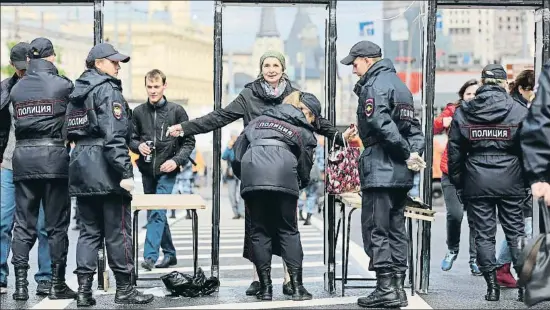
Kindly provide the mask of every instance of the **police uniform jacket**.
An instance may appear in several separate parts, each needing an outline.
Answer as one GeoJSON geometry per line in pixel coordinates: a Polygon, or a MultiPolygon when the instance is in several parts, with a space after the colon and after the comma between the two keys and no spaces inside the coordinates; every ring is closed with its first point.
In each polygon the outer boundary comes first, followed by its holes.
{"type": "Polygon", "coordinates": [[[519,142],[519,131],[522,123],[527,113],[527,108],[516,102],[502,87],[495,85],[484,85],[478,89],[475,98],[462,104],[457,110],[453,118],[451,125],[448,144],[449,176],[450,180],[462,194],[464,198],[526,197],[526,187],[521,159],[521,150],[519,142]]]}
{"type": "Polygon", "coordinates": [[[66,118],[68,134],[68,139],[76,144],[71,156],[69,186],[71,196],[92,196],[112,194],[130,194],[119,186],[121,179],[133,178],[133,168],[130,158],[128,146],[131,133],[131,112],[122,94],[121,81],[115,78],[99,72],[95,69],[87,69],[75,82],[75,89],[71,94],[66,118]]]}
{"type": "Polygon", "coordinates": [[[545,65],[540,75],[536,92],[535,99],[532,103],[528,115],[523,123],[520,140],[523,152],[523,162],[527,178],[529,185],[539,182],[550,182],[550,60],[545,65]]]}
{"type": "MultiPolygon", "coordinates": [[[[164,99],[154,105],[148,102],[142,104],[135,108],[132,114],[133,131],[130,145],[130,149],[135,153],[140,155],[137,161],[137,166],[142,174],[154,177],[159,176],[166,173],[160,171],[160,167],[166,160],[174,160],[178,166],[185,166],[189,161],[189,157],[195,146],[195,139],[193,136],[179,137],[166,137],[166,130],[168,127],[188,120],[188,116],[184,108],[180,105],[170,102],[164,99]],[[153,141],[155,147],[151,163],[146,163],[143,156],[139,153],[139,145],[146,141],[153,141]]],[[[167,174],[173,175],[177,175],[178,169],[167,174]]]]}
{"type": "Polygon", "coordinates": [[[387,59],[382,59],[374,64],[355,86],[355,92],[359,98],[357,110],[357,120],[360,137],[365,148],[359,159],[360,176],[362,189],[373,188],[413,188],[413,172],[407,168],[406,161],[409,157],[411,152],[422,154],[425,142],[419,122],[414,116],[413,97],[406,85],[400,80],[391,61],[387,59]]]}
{"type": "Polygon", "coordinates": [[[0,84],[1,91],[0,104],[0,164],[2,161],[3,155],[8,143],[10,127],[11,126],[12,118],[11,114],[9,110],[10,98],[10,94],[11,90],[15,84],[19,79],[15,73],[13,76],[4,80],[0,84]]]}
{"type": "Polygon", "coordinates": [[[313,133],[314,127],[309,124],[301,111],[290,104],[282,104],[267,111],[261,116],[250,122],[236,141],[233,147],[235,151],[235,160],[232,164],[235,175],[241,180],[241,194],[244,198],[247,193],[258,191],[272,191],[285,193],[298,197],[300,189],[305,188],[309,182],[310,173],[313,163],[313,153],[317,144],[313,133]]]}
{"type": "Polygon", "coordinates": [[[65,143],[65,138],[63,129],[68,98],[73,88],[73,83],[68,79],[59,75],[56,66],[49,61],[41,59],[31,59],[24,77],[13,86],[10,95],[14,113],[16,145],[13,156],[13,166],[14,180],[68,178],[69,155],[65,143]]]}

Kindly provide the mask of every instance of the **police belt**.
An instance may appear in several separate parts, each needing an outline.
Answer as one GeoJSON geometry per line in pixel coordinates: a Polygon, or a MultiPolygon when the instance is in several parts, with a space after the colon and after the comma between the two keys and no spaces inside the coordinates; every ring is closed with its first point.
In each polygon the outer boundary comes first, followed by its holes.
{"type": "Polygon", "coordinates": [[[379,143],[379,140],[375,137],[371,137],[373,136],[366,138],[363,143],[364,148],[370,147],[379,143]]]}
{"type": "Polygon", "coordinates": [[[104,146],[104,139],[102,138],[87,138],[83,139],[75,141],[75,144],[81,146],[104,146]]]}
{"type": "Polygon", "coordinates": [[[16,146],[60,146],[65,147],[65,140],[61,139],[57,139],[45,138],[43,139],[30,139],[16,140],[16,146]]]}
{"type": "Polygon", "coordinates": [[[516,154],[506,151],[502,150],[476,150],[469,152],[469,154],[467,154],[471,157],[480,156],[518,156],[520,155],[516,154]]]}
{"type": "Polygon", "coordinates": [[[258,146],[277,146],[282,147],[286,149],[291,152],[293,152],[292,151],[288,145],[288,144],[285,143],[277,140],[271,139],[259,139],[257,140],[252,142],[249,147],[258,146]]]}

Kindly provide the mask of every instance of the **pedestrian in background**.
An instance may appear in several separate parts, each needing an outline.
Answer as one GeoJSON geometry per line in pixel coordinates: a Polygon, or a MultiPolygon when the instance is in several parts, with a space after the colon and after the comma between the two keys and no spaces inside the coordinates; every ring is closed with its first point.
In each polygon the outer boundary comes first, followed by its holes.
{"type": "MultiPolygon", "coordinates": [[[[13,173],[12,158],[16,142],[14,122],[14,113],[13,106],[10,99],[10,92],[14,85],[24,76],[27,66],[27,56],[31,46],[25,42],[20,42],[13,47],[10,52],[10,65],[16,70],[13,76],[2,81],[1,86],[0,117],[0,152],[1,174],[0,211],[1,220],[0,227],[0,294],[7,294],[7,279],[9,275],[9,267],[7,261],[11,249],[12,235],[16,205],[15,198],[15,190],[13,180],[13,173]]],[[[41,202],[39,209],[37,224],[38,238],[38,270],[34,277],[37,284],[36,294],[39,296],[48,296],[51,285],[51,262],[48,241],[48,236],[45,228],[44,209],[41,202]]]]}
{"type": "MultiPolygon", "coordinates": [[[[440,161],[440,168],[442,172],[441,183],[446,209],[446,232],[447,252],[441,263],[441,270],[446,271],[450,271],[459,254],[462,226],[462,221],[464,217],[464,206],[457,196],[456,187],[450,182],[448,174],[448,151],[446,145],[440,161]]],[[[448,104],[438,117],[434,119],[434,134],[448,133],[453,116],[457,108],[461,106],[466,101],[473,99],[479,86],[479,82],[475,79],[465,82],[458,91],[458,101],[448,104]]],[[[477,252],[475,244],[475,231],[472,217],[466,214],[469,230],[469,262],[470,270],[473,275],[480,276],[481,272],[476,262],[477,252]]]]}
{"type": "MultiPolygon", "coordinates": [[[[191,153],[195,147],[195,140],[194,136],[180,137],[171,137],[164,134],[168,127],[188,120],[187,113],[182,106],[167,100],[164,94],[167,84],[166,74],[157,69],[153,69],[145,75],[144,82],[148,97],[147,101],[134,109],[132,120],[133,124],[133,130],[130,148],[133,152],[140,155],[136,162],[142,176],[144,194],[172,194],[179,167],[187,165],[191,153]]],[[[144,259],[141,265],[144,269],[149,270],[155,268],[167,268],[177,264],[176,250],[173,243],[165,209],[147,211],[147,231],[145,240],[144,259]],[[163,251],[163,260],[157,265],[160,247],[163,251]]]]}
{"type": "Polygon", "coordinates": [[[227,187],[228,192],[228,196],[234,215],[233,219],[239,219],[244,218],[244,201],[240,195],[240,180],[234,175],[232,167],[232,163],[235,159],[235,156],[233,148],[235,141],[238,137],[238,132],[231,132],[231,136],[227,146],[222,155],[221,159],[226,161],[227,166],[225,170],[223,175],[223,179],[227,187]]]}

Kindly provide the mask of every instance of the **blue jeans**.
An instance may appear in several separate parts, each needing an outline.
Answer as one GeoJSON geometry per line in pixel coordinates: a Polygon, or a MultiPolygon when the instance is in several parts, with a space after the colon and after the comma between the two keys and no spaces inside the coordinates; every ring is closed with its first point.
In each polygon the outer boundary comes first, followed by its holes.
{"type": "Polygon", "coordinates": [[[235,178],[232,179],[226,179],[226,183],[228,186],[228,194],[231,205],[235,216],[240,216],[245,217],[244,202],[240,194],[240,181],[235,178]]]}
{"type": "Polygon", "coordinates": [[[414,197],[420,197],[420,173],[418,172],[417,171],[414,175],[413,184],[414,184],[412,189],[408,192],[409,196],[414,197]]]}
{"type": "MultiPolygon", "coordinates": [[[[147,215],[148,222],[144,250],[144,259],[150,259],[154,262],[158,261],[159,254],[159,250],[161,247],[165,256],[176,256],[176,251],[173,243],[169,226],[166,215],[168,210],[164,209],[165,210],[148,210],[147,215]]],[[[172,194],[176,178],[175,176],[171,176],[163,175],[157,178],[142,175],[144,194],[172,194]]]]}
{"type": "MultiPolygon", "coordinates": [[[[504,239],[501,244],[501,245],[497,259],[497,266],[501,266],[507,263],[511,263],[512,259],[511,255],[506,239],[504,239]]],[[[525,227],[525,232],[526,238],[532,238],[532,232],[533,234],[532,225],[532,217],[529,217],[524,219],[525,227]]]]}
{"type": "Polygon", "coordinates": [[[306,197],[304,201],[302,194],[300,194],[300,198],[298,202],[298,206],[300,211],[302,211],[305,204],[305,209],[306,213],[310,213],[312,214],[316,213],[317,208],[318,194],[319,183],[317,182],[311,182],[306,188],[301,191],[305,191],[306,197]]]}
{"type": "MultiPolygon", "coordinates": [[[[7,278],[9,274],[9,269],[7,261],[11,247],[13,224],[14,226],[15,198],[15,190],[13,182],[13,171],[2,168],[1,173],[0,213],[1,217],[0,228],[0,283],[7,284],[7,278]]],[[[47,233],[45,229],[44,214],[43,207],[40,207],[37,225],[38,235],[38,265],[39,269],[35,276],[35,281],[51,280],[51,263],[47,233]]]]}

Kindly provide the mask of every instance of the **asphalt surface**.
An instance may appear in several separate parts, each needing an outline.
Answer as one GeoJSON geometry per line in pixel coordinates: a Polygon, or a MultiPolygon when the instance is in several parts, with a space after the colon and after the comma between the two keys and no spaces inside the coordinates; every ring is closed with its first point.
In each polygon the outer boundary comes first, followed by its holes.
{"type": "MultiPolygon", "coordinates": [[[[220,277],[221,285],[219,291],[211,295],[197,298],[167,297],[169,293],[160,280],[146,281],[138,281],[138,289],[156,295],[153,303],[138,308],[163,309],[256,309],[279,308],[306,309],[359,309],[356,303],[357,297],[367,295],[372,289],[346,289],[344,298],[341,294],[341,284],[337,281],[337,293],[331,297],[324,289],[323,276],[324,272],[322,216],[316,215],[311,226],[300,226],[304,255],[304,286],[315,296],[312,301],[294,302],[282,294],[283,271],[280,258],[274,256],[272,276],[274,284],[274,297],[272,302],[259,302],[253,297],[247,297],[244,293],[252,280],[252,265],[242,258],[242,243],[244,231],[244,220],[232,220],[233,213],[227,202],[226,188],[222,186],[221,209],[220,277]]],[[[516,290],[503,290],[500,302],[487,302],[483,300],[485,286],[483,278],[472,276],[469,272],[466,243],[461,243],[461,252],[452,270],[448,272],[441,271],[440,262],[446,252],[444,205],[438,205],[434,208],[438,213],[432,227],[432,249],[431,272],[429,294],[423,295],[409,296],[409,309],[428,309],[432,308],[451,309],[513,309],[526,308],[523,304],[515,301],[516,290]]],[[[140,276],[157,278],[172,271],[178,271],[185,274],[192,273],[192,265],[191,222],[183,218],[186,213],[178,213],[176,219],[170,219],[172,233],[178,256],[178,264],[170,269],[155,269],[150,272],[140,271],[140,276]]],[[[0,296],[1,309],[21,309],[32,308],[67,309],[76,308],[76,302],[68,300],[62,301],[52,301],[34,295],[36,285],[32,277],[36,269],[36,246],[31,254],[29,278],[31,298],[26,302],[13,302],[11,295],[13,291],[13,269],[8,281],[8,293],[0,296]]],[[[362,243],[360,227],[360,210],[353,215],[352,224],[349,272],[349,277],[373,277],[366,269],[369,260],[362,249],[362,243]]],[[[211,237],[211,207],[198,211],[199,219],[199,265],[210,277],[211,237]]],[[[106,291],[95,291],[96,309],[132,309],[138,307],[118,305],[114,303],[115,282],[111,273],[110,278],[110,288],[106,291]]],[[[75,291],[77,287],[76,279],[72,272],[75,268],[75,249],[78,237],[78,231],[69,230],[70,243],[67,273],[67,282],[75,291]]],[[[341,244],[337,245],[337,276],[341,276],[341,244]]],[[[211,191],[208,187],[198,191],[210,203],[211,191]]],[[[143,251],[144,232],[140,229],[140,257],[143,251]]],[[[546,303],[533,308],[542,309],[550,309],[550,304],[546,303]]],[[[466,223],[464,220],[462,234],[467,237],[466,223]]],[[[145,223],[145,214],[140,214],[140,223],[145,223]]],[[[138,176],[136,184],[141,183],[138,176]]],[[[501,232],[498,239],[502,238],[501,232]]]]}

